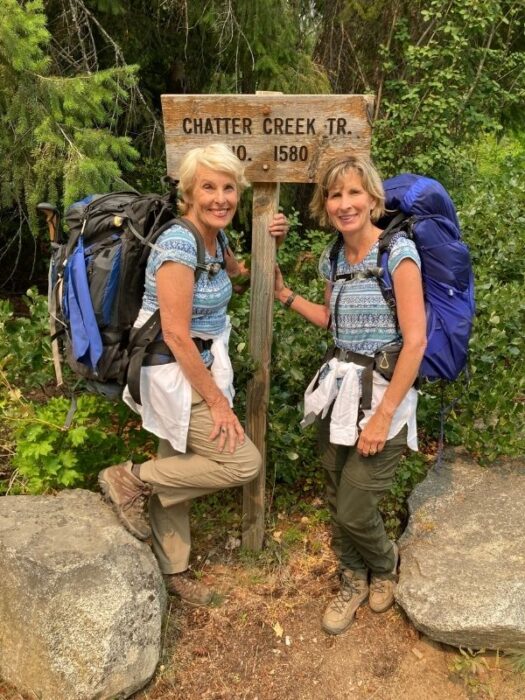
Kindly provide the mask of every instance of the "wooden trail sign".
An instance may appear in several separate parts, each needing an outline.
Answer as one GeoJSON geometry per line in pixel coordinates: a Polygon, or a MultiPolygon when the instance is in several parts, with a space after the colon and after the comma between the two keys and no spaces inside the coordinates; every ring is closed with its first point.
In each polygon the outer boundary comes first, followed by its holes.
{"type": "Polygon", "coordinates": [[[229,145],[246,167],[246,174],[251,183],[268,182],[315,182],[319,169],[325,161],[346,152],[369,154],[371,134],[371,114],[373,107],[373,96],[337,95],[277,95],[273,93],[252,95],[162,95],[168,173],[176,177],[177,165],[184,154],[191,148],[215,142],[223,142],[229,145]]]}
{"type": "Polygon", "coordinates": [[[179,165],[184,155],[192,148],[218,142],[226,143],[245,165],[246,176],[253,185],[253,210],[251,276],[251,297],[249,343],[256,370],[248,387],[246,431],[262,454],[263,468],[258,478],[243,488],[243,546],[257,550],[261,548],[264,535],[264,521],[266,462],[266,420],[269,397],[273,312],[275,244],[268,234],[268,226],[278,207],[280,182],[315,182],[320,168],[333,157],[350,153],[369,155],[374,98],[370,95],[285,95],[278,93],[259,93],[255,95],[162,95],[168,175],[177,179],[179,165]]]}

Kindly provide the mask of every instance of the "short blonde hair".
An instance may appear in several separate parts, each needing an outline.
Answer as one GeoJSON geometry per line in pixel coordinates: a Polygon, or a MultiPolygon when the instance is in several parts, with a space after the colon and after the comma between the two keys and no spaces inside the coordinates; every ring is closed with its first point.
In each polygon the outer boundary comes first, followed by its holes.
{"type": "Polygon", "coordinates": [[[180,165],[179,172],[179,190],[181,201],[178,206],[181,214],[187,213],[192,193],[195,183],[197,168],[200,166],[229,175],[235,180],[240,194],[249,184],[244,174],[244,166],[231,149],[225,143],[214,143],[206,146],[194,148],[187,152],[180,165]]]}
{"type": "Polygon", "coordinates": [[[375,222],[385,213],[385,196],[381,178],[372,161],[367,157],[355,155],[349,155],[330,160],[320,174],[310,205],[310,211],[313,217],[318,220],[319,224],[324,227],[330,227],[330,222],[326,210],[326,201],[329,190],[333,188],[337,181],[342,178],[350,171],[356,172],[361,178],[363,187],[368,194],[375,199],[376,203],[371,212],[371,220],[375,222]]]}

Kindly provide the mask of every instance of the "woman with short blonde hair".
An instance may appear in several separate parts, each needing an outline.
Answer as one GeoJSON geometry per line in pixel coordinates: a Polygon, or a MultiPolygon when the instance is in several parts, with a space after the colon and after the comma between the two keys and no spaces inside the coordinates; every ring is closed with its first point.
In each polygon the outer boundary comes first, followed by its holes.
{"type": "MultiPolygon", "coordinates": [[[[123,397],[126,403],[141,416],[143,427],[160,438],[158,457],[137,465],[130,461],[104,469],[98,477],[102,491],[111,502],[122,524],[137,538],[145,540],[151,537],[153,550],[163,574],[168,592],[193,605],[205,605],[212,600],[212,591],[188,570],[191,544],[189,514],[191,501],[198,496],[246,483],[256,477],[261,465],[261,457],[256,447],[248,438],[233,408],[233,372],[228,350],[231,325],[227,311],[232,292],[232,278],[248,274],[242,262],[237,261],[229,246],[225,229],[233,219],[242,189],[247,185],[242,164],[225,144],[218,143],[188,151],[180,166],[183,217],[162,233],[156,241],[147,261],[143,302],[135,325],[140,328],[159,310],[162,336],[149,346],[140,377],[141,405],[136,404],[126,386],[123,397]],[[149,523],[145,520],[143,510],[147,502],[149,506],[149,523]],[[204,261],[199,261],[199,238],[204,252],[204,261]]],[[[285,215],[275,214],[268,232],[278,239],[285,237],[288,227],[285,215]]]]}
{"type": "Polygon", "coordinates": [[[179,172],[179,182],[180,200],[179,211],[184,215],[188,209],[192,191],[194,186],[196,173],[199,166],[215,171],[225,173],[233,177],[236,181],[239,194],[241,194],[245,188],[249,187],[249,183],[244,174],[244,167],[241,162],[229,147],[222,143],[216,143],[201,147],[197,147],[188,151],[181,164],[179,172]]]}

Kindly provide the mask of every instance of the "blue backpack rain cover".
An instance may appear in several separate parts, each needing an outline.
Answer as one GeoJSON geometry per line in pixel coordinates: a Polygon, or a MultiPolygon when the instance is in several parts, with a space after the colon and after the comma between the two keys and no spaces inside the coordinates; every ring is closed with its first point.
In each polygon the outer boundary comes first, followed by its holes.
{"type": "Polygon", "coordinates": [[[403,235],[414,240],[421,259],[423,284],[427,319],[427,346],[420,370],[420,377],[432,380],[442,379],[454,380],[466,366],[469,340],[475,311],[474,294],[474,280],[468,248],[462,241],[458,219],[452,200],[443,186],[436,179],[405,173],[383,181],[389,219],[378,224],[388,224],[379,239],[378,267],[383,268],[379,282],[386,300],[391,304],[395,304],[392,282],[388,269],[389,247],[394,236],[403,235]]]}

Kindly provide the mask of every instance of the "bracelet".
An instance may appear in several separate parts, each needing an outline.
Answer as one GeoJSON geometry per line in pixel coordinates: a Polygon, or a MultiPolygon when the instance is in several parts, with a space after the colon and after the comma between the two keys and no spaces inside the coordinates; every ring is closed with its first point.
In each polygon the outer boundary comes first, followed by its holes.
{"type": "Polygon", "coordinates": [[[295,292],[292,292],[284,302],[283,304],[284,308],[290,308],[297,295],[295,292]]]}

